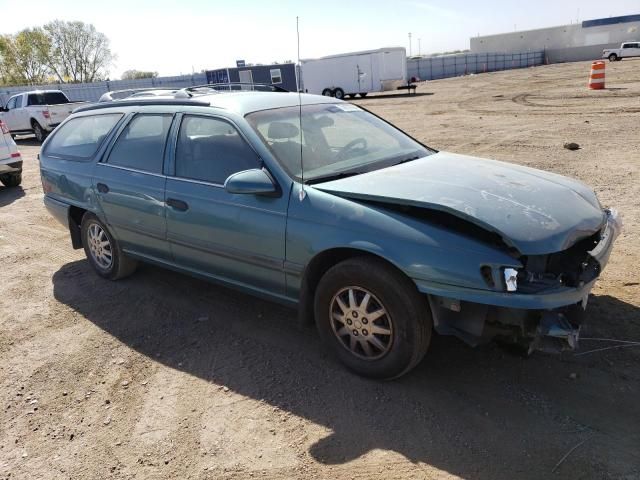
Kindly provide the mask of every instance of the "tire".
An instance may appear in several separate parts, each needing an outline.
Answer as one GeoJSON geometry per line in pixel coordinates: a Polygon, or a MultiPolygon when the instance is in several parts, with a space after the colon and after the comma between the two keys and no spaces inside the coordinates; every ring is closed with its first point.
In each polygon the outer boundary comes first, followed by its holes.
{"type": "Polygon", "coordinates": [[[322,96],[326,96],[331,97],[333,96],[333,90],[328,88],[325,88],[322,92],[322,96]]]}
{"type": "Polygon", "coordinates": [[[12,188],[10,187],[15,187],[19,186],[22,182],[22,173],[13,173],[11,174],[7,174],[0,177],[0,182],[7,187],[12,188]]]}
{"type": "Polygon", "coordinates": [[[32,120],[32,125],[37,142],[43,143],[47,136],[45,131],[36,120],[32,120]]]}
{"type": "Polygon", "coordinates": [[[360,92],[359,94],[361,98],[362,98],[366,97],[368,92],[360,92]]]}
{"type": "Polygon", "coordinates": [[[338,99],[341,100],[343,100],[345,96],[345,95],[344,91],[340,88],[336,88],[333,92],[333,96],[338,99]]]}
{"type": "Polygon", "coordinates": [[[353,99],[356,95],[357,94],[349,93],[351,94],[346,94],[346,95],[349,99],[353,99]]]}
{"type": "Polygon", "coordinates": [[[613,62],[618,60],[618,56],[614,53],[611,53],[608,58],[610,62],[613,62]]]}
{"type": "Polygon", "coordinates": [[[118,280],[132,274],[137,269],[137,261],[128,257],[123,253],[115,239],[104,225],[94,214],[88,212],[83,215],[81,226],[81,234],[82,242],[87,259],[98,275],[109,280],[118,280]],[[99,245],[98,239],[108,242],[108,245],[99,245]],[[108,265],[105,260],[111,255],[108,265]]]}
{"type": "Polygon", "coordinates": [[[329,269],[321,279],[317,287],[314,302],[315,322],[322,340],[347,368],[362,376],[379,379],[392,379],[402,376],[418,364],[425,354],[430,343],[432,328],[432,318],[426,298],[419,293],[411,280],[393,267],[378,259],[366,257],[356,257],[344,261],[329,269]],[[363,315],[377,315],[376,319],[368,319],[363,315]],[[370,296],[364,308],[366,295],[370,296]]]}

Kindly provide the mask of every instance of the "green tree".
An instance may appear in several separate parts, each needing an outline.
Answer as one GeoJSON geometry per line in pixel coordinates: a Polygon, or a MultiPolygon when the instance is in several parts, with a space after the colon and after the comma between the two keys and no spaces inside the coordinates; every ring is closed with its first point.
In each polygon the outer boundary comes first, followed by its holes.
{"type": "Polygon", "coordinates": [[[124,80],[140,79],[147,78],[154,78],[158,77],[158,72],[148,71],[141,71],[133,69],[123,72],[121,78],[124,80]]]}
{"type": "Polygon", "coordinates": [[[47,52],[50,46],[47,36],[41,27],[31,29],[25,29],[14,35],[6,35],[0,36],[0,77],[5,84],[36,84],[46,82],[49,77],[50,71],[46,63],[47,52]]]}

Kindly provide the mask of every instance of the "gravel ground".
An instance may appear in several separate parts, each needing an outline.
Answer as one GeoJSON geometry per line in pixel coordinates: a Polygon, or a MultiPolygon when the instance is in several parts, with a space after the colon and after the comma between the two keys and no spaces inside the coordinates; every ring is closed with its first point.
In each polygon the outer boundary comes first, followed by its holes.
{"type": "MultiPolygon", "coordinates": [[[[113,283],[94,276],[81,252],[71,249],[68,233],[44,211],[37,159],[38,145],[28,138],[17,139],[25,161],[24,187],[0,191],[0,479],[178,478],[182,479],[311,478],[387,479],[640,478],[640,348],[630,347],[578,356],[537,354],[525,360],[494,345],[472,350],[453,338],[437,337],[421,366],[398,381],[381,383],[355,377],[326,355],[313,328],[299,327],[291,310],[172,272],[145,265],[132,278],[113,283]]],[[[515,162],[576,177],[594,186],[603,204],[623,211],[626,230],[618,240],[610,262],[593,293],[583,337],[640,340],[640,134],[640,60],[627,60],[607,65],[607,91],[587,90],[588,63],[557,65],[436,81],[420,85],[417,96],[382,95],[354,101],[381,115],[435,148],[515,162]],[[564,142],[578,142],[581,150],[564,150],[564,142]]],[[[581,351],[612,345],[608,342],[583,340],[581,351]]]]}

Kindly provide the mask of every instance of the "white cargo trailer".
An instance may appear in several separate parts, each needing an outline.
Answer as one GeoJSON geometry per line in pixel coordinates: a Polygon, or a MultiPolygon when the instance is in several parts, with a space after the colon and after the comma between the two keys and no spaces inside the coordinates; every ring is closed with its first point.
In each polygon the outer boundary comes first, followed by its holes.
{"type": "Polygon", "coordinates": [[[406,50],[402,47],[389,47],[373,50],[340,54],[327,56],[315,59],[304,59],[300,61],[301,88],[305,92],[333,96],[340,99],[358,94],[364,97],[367,93],[394,90],[400,86],[407,85],[407,71],[406,50]]]}

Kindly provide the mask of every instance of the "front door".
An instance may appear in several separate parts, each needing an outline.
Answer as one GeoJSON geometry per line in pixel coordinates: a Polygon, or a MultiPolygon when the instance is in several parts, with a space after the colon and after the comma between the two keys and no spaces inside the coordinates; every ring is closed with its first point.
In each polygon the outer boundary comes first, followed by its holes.
{"type": "Polygon", "coordinates": [[[166,178],[163,174],[163,161],[167,135],[173,118],[172,114],[137,114],[122,130],[112,148],[107,153],[104,160],[96,165],[93,184],[100,206],[111,229],[125,251],[130,251],[165,261],[171,261],[170,251],[166,240],[166,219],[164,199],[166,178]]]}
{"type": "Polygon", "coordinates": [[[284,258],[287,196],[269,197],[247,194],[230,194],[223,187],[228,176],[239,171],[262,167],[261,160],[232,123],[220,117],[193,115],[184,115],[179,129],[173,167],[166,186],[167,220],[167,236],[176,264],[220,280],[281,296],[285,292],[284,258]]]}
{"type": "MultiPolygon", "coordinates": [[[[252,71],[250,70],[241,70],[243,71],[239,71],[239,81],[242,83],[253,84],[253,80],[252,71]]],[[[244,85],[240,88],[243,90],[252,90],[253,88],[252,86],[248,85],[244,85]]]]}

